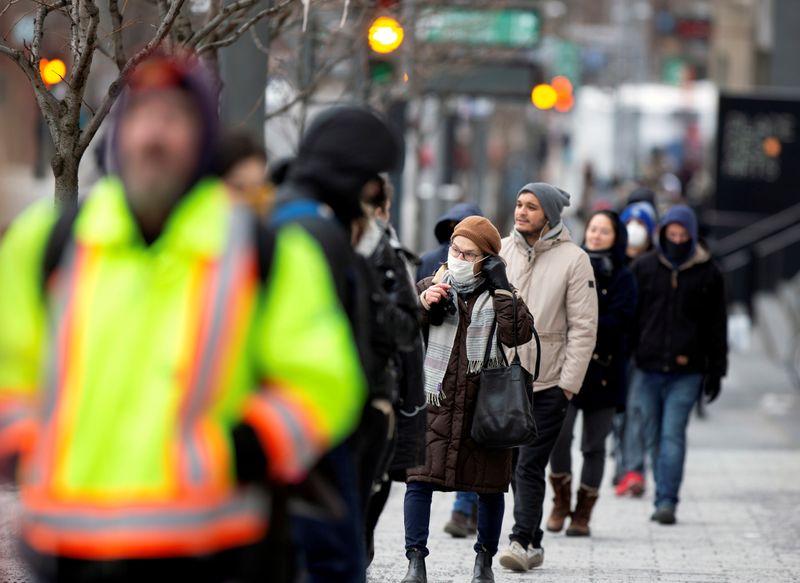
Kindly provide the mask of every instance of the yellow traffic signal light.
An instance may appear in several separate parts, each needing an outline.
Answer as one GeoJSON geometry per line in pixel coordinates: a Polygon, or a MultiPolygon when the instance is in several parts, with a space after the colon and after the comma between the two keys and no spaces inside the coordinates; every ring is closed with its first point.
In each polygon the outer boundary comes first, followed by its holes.
{"type": "Polygon", "coordinates": [[[55,59],[51,60],[45,59],[41,59],[39,65],[40,74],[43,81],[49,86],[56,85],[64,80],[66,73],[66,64],[60,59],[55,59]]]}
{"type": "Polygon", "coordinates": [[[368,36],[369,45],[372,50],[378,53],[385,54],[391,53],[400,47],[404,39],[404,30],[398,21],[393,18],[386,16],[380,16],[371,25],[369,29],[368,36]]]}
{"type": "Polygon", "coordinates": [[[531,94],[531,101],[536,108],[544,110],[548,110],[554,107],[557,101],[558,97],[557,91],[549,84],[539,84],[534,87],[531,94]]]}

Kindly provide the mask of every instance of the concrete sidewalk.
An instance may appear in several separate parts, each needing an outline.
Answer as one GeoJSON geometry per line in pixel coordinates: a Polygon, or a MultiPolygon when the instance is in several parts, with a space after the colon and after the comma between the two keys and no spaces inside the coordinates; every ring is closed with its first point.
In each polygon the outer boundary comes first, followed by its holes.
{"type": "MultiPolygon", "coordinates": [[[[800,401],[784,370],[757,353],[731,354],[731,370],[718,401],[709,406],[707,419],[692,418],[685,478],[676,526],[662,526],[648,521],[652,510],[652,481],[643,499],[616,498],[609,482],[611,465],[607,466],[606,476],[592,522],[592,538],[578,539],[547,533],[543,543],[546,553],[543,567],[520,575],[495,566],[496,581],[689,582],[800,582],[800,401]]],[[[474,558],[471,539],[454,540],[443,532],[454,494],[435,494],[432,511],[428,572],[431,583],[469,582],[474,558]]],[[[396,484],[376,536],[376,556],[368,578],[371,583],[398,582],[405,573],[402,512],[404,486],[396,484]]],[[[507,536],[513,523],[513,498],[508,493],[501,548],[507,543],[507,536]]],[[[576,450],[573,463],[581,462],[576,450]]]]}
{"type": "MultiPolygon", "coordinates": [[[[609,482],[610,464],[592,522],[593,537],[580,540],[547,533],[543,543],[547,553],[543,567],[521,575],[495,568],[496,581],[687,582],[800,582],[800,395],[792,386],[784,370],[756,352],[731,355],[731,370],[720,399],[709,407],[707,420],[692,419],[686,475],[676,526],[661,526],[650,522],[652,483],[643,499],[617,499],[609,482]]],[[[436,493],[433,502],[428,570],[431,583],[470,582],[474,539],[456,540],[441,532],[455,495],[436,493]]],[[[395,485],[376,534],[376,557],[367,577],[371,583],[399,582],[406,570],[403,546],[403,485],[395,485]]],[[[9,523],[16,506],[9,492],[0,492],[0,583],[22,583],[28,580],[14,556],[9,523]]],[[[506,544],[512,522],[513,500],[508,493],[502,545],[506,544]]],[[[573,458],[577,464],[581,458],[576,450],[573,458]]]]}

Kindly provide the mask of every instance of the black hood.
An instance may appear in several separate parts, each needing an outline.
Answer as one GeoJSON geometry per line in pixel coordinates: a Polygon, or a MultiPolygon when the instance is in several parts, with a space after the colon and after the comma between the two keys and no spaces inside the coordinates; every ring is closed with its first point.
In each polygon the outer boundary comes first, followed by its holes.
{"type": "Polygon", "coordinates": [[[377,113],[364,107],[344,106],[329,109],[315,118],[302,139],[297,156],[290,167],[287,181],[300,187],[301,191],[331,207],[339,220],[346,223],[362,214],[360,202],[361,191],[366,183],[380,173],[399,169],[402,163],[403,141],[399,134],[377,113]]]}
{"type": "MultiPolygon", "coordinates": [[[[628,241],[627,229],[622,222],[618,213],[610,210],[600,210],[591,214],[586,223],[588,225],[592,218],[596,215],[601,214],[609,218],[612,223],[615,234],[615,241],[613,246],[610,251],[611,258],[616,266],[625,265],[627,261],[626,256],[626,252],[628,241]]],[[[583,248],[586,249],[585,234],[584,239],[583,248]]]]}
{"type": "Polygon", "coordinates": [[[460,203],[453,206],[438,219],[434,231],[435,236],[440,244],[450,241],[453,230],[450,226],[450,222],[458,223],[470,216],[484,216],[481,210],[476,204],[470,203],[460,203]]]}

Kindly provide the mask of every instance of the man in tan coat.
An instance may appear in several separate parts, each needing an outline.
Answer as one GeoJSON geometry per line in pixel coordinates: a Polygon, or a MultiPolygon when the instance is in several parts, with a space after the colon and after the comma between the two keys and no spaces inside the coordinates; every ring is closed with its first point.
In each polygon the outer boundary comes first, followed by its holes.
{"type": "MultiPolygon", "coordinates": [[[[545,469],[565,416],[568,401],[580,390],[595,346],[598,314],[594,274],[588,255],[572,241],[568,230],[561,220],[561,211],[569,204],[570,194],[547,183],[529,183],[519,191],[515,213],[515,224],[512,235],[502,240],[501,256],[506,260],[509,280],[517,288],[533,314],[536,328],[541,338],[542,364],[539,377],[534,386],[534,413],[539,435],[533,444],[519,448],[515,471],[514,492],[514,524],[510,538],[510,546],[500,555],[500,565],[515,571],[525,571],[543,564],[542,534],[541,525],[545,492],[545,469]]],[[[528,370],[534,371],[536,346],[530,343],[520,348],[522,363],[528,370]]]]}

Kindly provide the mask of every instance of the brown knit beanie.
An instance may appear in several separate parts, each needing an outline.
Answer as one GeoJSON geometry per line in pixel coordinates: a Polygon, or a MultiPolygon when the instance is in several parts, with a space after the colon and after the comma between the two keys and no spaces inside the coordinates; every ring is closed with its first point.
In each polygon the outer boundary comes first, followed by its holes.
{"type": "Polygon", "coordinates": [[[471,216],[466,218],[456,225],[451,240],[457,236],[462,236],[471,240],[481,251],[484,255],[499,255],[501,248],[501,237],[497,229],[488,219],[478,216],[471,216]]]}

